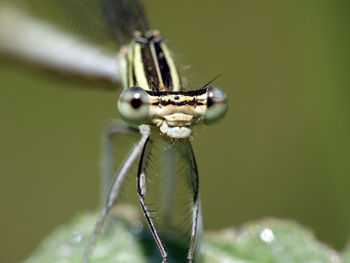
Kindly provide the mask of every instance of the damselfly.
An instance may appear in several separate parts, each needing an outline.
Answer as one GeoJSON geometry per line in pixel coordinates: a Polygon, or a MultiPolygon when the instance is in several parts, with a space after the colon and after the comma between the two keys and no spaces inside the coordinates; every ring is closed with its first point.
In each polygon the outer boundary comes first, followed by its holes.
{"type": "MultiPolygon", "coordinates": [[[[190,197],[186,213],[190,213],[190,235],[187,258],[188,262],[193,262],[197,233],[199,228],[200,214],[200,203],[198,187],[198,170],[190,141],[192,128],[198,124],[211,124],[222,118],[227,110],[227,97],[219,87],[210,86],[210,82],[195,90],[185,86],[182,82],[172,56],[165,42],[158,32],[150,29],[143,9],[139,0],[100,0],[96,12],[101,12],[106,20],[110,30],[121,49],[118,58],[114,57],[115,63],[112,71],[102,69],[98,70],[74,69],[80,72],[92,72],[96,75],[101,72],[113,79],[122,80],[123,90],[118,101],[118,111],[125,122],[115,121],[110,123],[105,134],[104,161],[103,170],[105,197],[105,204],[100,214],[81,262],[87,262],[93,250],[96,239],[100,233],[103,224],[110,210],[117,202],[120,190],[133,164],[138,162],[137,177],[137,192],[143,213],[162,257],[164,263],[167,258],[167,252],[151,214],[146,198],[152,193],[154,185],[147,180],[154,173],[162,173],[165,183],[165,205],[157,208],[164,209],[165,218],[176,225],[183,215],[169,216],[169,211],[174,202],[171,188],[174,184],[174,178],[180,176],[186,181],[183,191],[190,197]],[[140,139],[133,146],[120,166],[110,186],[106,186],[113,171],[112,145],[114,136],[122,133],[140,133],[140,139]],[[151,170],[151,162],[163,162],[162,169],[151,170]],[[154,157],[154,148],[157,143],[162,149],[154,157]]],[[[3,49],[22,54],[48,64],[49,59],[43,60],[42,57],[50,55],[49,48],[38,51],[36,55],[29,55],[25,48],[21,49],[12,43],[6,47],[6,40],[1,43],[3,49]]],[[[78,5],[87,4],[94,1],[82,1],[71,1],[70,4],[78,5]]],[[[62,60],[61,56],[60,58],[51,59],[53,66],[63,66],[55,64],[55,59],[62,60]]],[[[0,27],[0,35],[7,36],[0,27]]],[[[62,5],[70,3],[62,0],[62,5]]],[[[27,35],[29,30],[22,29],[27,35]]]]}

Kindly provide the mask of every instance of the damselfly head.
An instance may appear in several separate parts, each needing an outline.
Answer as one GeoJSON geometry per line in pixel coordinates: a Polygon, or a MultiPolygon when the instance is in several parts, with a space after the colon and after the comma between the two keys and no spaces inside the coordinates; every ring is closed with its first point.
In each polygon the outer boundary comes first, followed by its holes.
{"type": "Polygon", "coordinates": [[[191,134],[193,125],[201,123],[211,124],[221,119],[225,114],[227,110],[227,99],[225,94],[219,87],[210,87],[192,91],[151,91],[145,90],[139,87],[132,87],[123,91],[118,102],[118,109],[121,116],[127,123],[133,126],[137,126],[143,124],[153,125],[159,127],[161,134],[173,139],[179,139],[188,138],[191,134]]]}
{"type": "Polygon", "coordinates": [[[191,91],[184,91],[183,86],[172,56],[161,36],[158,31],[148,31],[144,32],[135,32],[133,41],[122,50],[120,58],[121,60],[121,70],[123,77],[124,90],[120,96],[118,103],[118,109],[121,116],[127,123],[133,126],[138,126],[144,124],[158,127],[161,134],[170,139],[182,139],[189,138],[191,134],[193,126],[200,123],[210,124],[215,122],[223,117],[227,109],[227,98],[223,91],[217,87],[209,87],[210,83],[217,78],[215,78],[206,84],[200,89],[191,91]]]}

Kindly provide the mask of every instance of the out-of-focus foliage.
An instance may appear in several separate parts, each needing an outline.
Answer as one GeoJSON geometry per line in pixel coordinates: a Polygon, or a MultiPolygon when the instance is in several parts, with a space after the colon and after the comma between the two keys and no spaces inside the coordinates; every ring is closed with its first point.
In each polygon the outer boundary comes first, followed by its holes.
{"type": "MultiPolygon", "coordinates": [[[[289,262],[308,263],[312,262],[327,263],[341,263],[340,255],[332,249],[318,241],[310,231],[290,221],[282,221],[275,219],[268,219],[246,224],[240,227],[204,234],[201,244],[201,263],[234,263],[285,263],[289,262]]],[[[114,219],[110,221],[104,235],[99,241],[89,262],[94,263],[110,263],[115,262],[124,263],[156,263],[162,261],[159,252],[147,227],[136,218],[124,220],[114,219]]],[[[74,218],[69,224],[62,225],[46,238],[34,254],[23,263],[69,262],[74,263],[79,263],[93,225],[96,219],[96,215],[86,213],[74,218]]],[[[173,263],[187,262],[186,257],[186,247],[176,246],[176,239],[172,239],[168,248],[169,255],[168,262],[173,263]]],[[[134,211],[129,208],[121,214],[126,214],[134,211]]],[[[171,239],[170,235],[166,236],[171,239]]]]}

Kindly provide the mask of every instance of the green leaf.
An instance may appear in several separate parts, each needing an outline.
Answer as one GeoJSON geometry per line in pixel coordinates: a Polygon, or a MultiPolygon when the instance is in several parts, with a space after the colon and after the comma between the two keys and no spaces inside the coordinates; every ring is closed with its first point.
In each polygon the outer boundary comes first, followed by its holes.
{"type": "Polygon", "coordinates": [[[343,254],[343,262],[345,263],[349,263],[350,261],[350,242],[349,242],[346,248],[344,253],[343,254]]]}
{"type": "MultiPolygon", "coordinates": [[[[215,232],[206,232],[203,236],[200,248],[200,262],[205,263],[302,263],[322,263],[327,262],[334,263],[341,262],[339,253],[316,240],[313,234],[308,230],[291,221],[272,219],[266,219],[259,221],[248,223],[238,228],[232,228],[215,232]]],[[[125,207],[119,210],[123,216],[113,217],[108,221],[102,236],[98,241],[90,261],[92,263],[117,263],[121,262],[136,263],[161,263],[161,257],[153,239],[149,232],[133,209],[129,207],[125,207]]],[[[97,213],[85,213],[76,217],[69,223],[59,227],[43,241],[37,250],[25,263],[76,263],[80,262],[86,244],[97,217],[97,213]]],[[[167,262],[186,262],[186,247],[173,236],[165,234],[168,245],[169,258],[167,262]]],[[[350,262],[350,253],[344,253],[344,262],[350,262]]]]}

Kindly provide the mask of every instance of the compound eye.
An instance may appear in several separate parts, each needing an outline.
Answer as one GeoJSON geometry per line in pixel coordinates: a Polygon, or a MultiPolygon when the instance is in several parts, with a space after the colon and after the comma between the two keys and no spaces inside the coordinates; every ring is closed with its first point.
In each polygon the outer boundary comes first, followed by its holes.
{"type": "Polygon", "coordinates": [[[122,118],[128,123],[132,125],[138,125],[145,124],[149,119],[149,102],[148,95],[142,88],[136,87],[132,87],[123,91],[119,98],[118,105],[118,110],[122,118]]]}
{"type": "Polygon", "coordinates": [[[219,88],[217,87],[209,87],[207,91],[207,107],[205,115],[204,123],[207,124],[211,124],[216,122],[223,118],[226,112],[228,107],[226,94],[219,88]]]}

